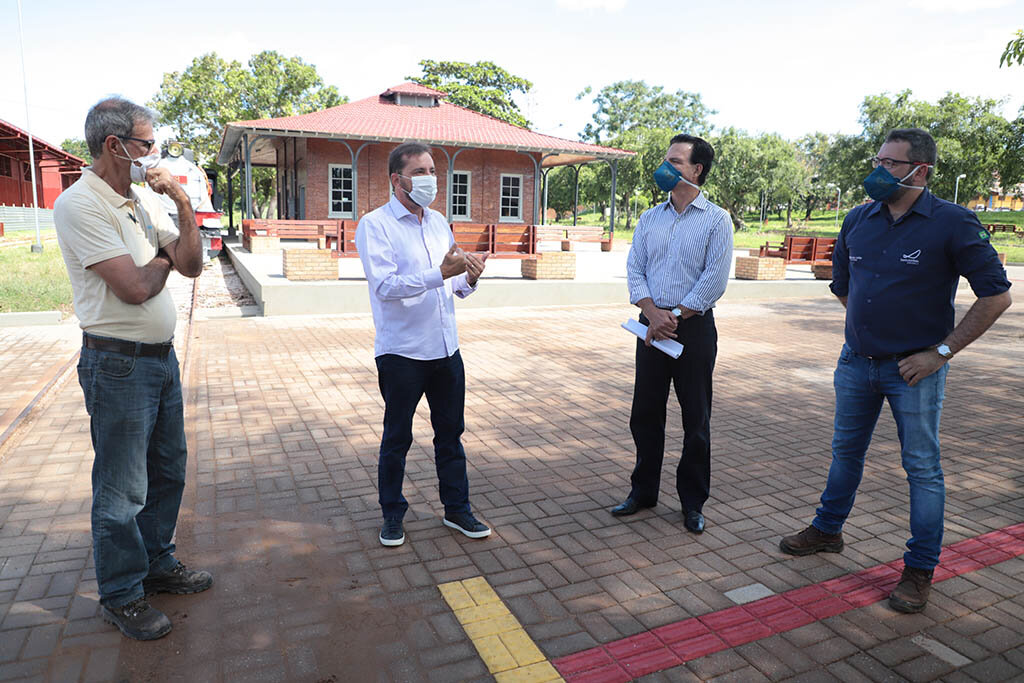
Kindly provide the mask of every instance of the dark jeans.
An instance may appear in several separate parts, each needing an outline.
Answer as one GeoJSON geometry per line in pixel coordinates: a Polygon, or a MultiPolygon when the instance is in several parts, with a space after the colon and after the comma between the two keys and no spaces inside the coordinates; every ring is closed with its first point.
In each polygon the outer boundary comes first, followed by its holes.
{"type": "Polygon", "coordinates": [[[460,439],[464,429],[465,374],[461,354],[457,351],[451,357],[426,361],[415,360],[390,353],[376,357],[380,390],[386,404],[378,469],[379,499],[384,518],[401,520],[409,506],[402,493],[406,456],[413,440],[412,429],[413,417],[420,399],[426,394],[434,436],[433,442],[440,497],[446,513],[457,514],[470,512],[468,493],[469,489],[465,454],[460,439]]]}
{"type": "MultiPolygon", "coordinates": [[[[653,347],[647,347],[641,339],[637,341],[635,380],[630,426],[637,452],[637,461],[631,477],[632,488],[630,496],[643,505],[653,505],[658,501],[662,463],[664,456],[666,413],[670,383],[674,385],[676,396],[681,408],[684,435],[682,451],[676,475],[677,490],[683,510],[701,511],[710,491],[710,422],[712,399],[712,378],[717,352],[717,334],[712,311],[708,310],[703,316],[694,316],[680,322],[676,329],[677,339],[685,347],[678,360],[653,347]]],[[[648,325],[647,319],[641,315],[640,321],[648,325]]]]}
{"type": "Polygon", "coordinates": [[[165,358],[131,356],[83,347],[78,367],[79,382],[83,390],[95,455],[92,473],[93,496],[91,522],[98,589],[102,604],[116,608],[144,595],[141,581],[150,573],[164,573],[175,566],[173,537],[185,481],[187,451],[179,368],[173,348],[165,358]]]}

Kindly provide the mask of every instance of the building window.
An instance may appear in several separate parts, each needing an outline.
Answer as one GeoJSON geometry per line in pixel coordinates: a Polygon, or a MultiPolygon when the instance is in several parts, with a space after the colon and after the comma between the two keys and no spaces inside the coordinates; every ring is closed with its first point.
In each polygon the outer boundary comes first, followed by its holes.
{"type": "Polygon", "coordinates": [[[522,175],[501,174],[501,189],[500,220],[507,222],[518,221],[522,220],[522,175]]]}
{"type": "Polygon", "coordinates": [[[28,163],[23,163],[23,176],[25,182],[32,182],[32,165],[28,163]]]}
{"type": "Polygon", "coordinates": [[[329,164],[329,211],[328,216],[332,218],[354,218],[354,213],[353,209],[354,185],[352,166],[346,165],[329,164]]]}
{"type": "Polygon", "coordinates": [[[453,219],[462,220],[470,220],[471,192],[471,172],[467,171],[454,171],[452,177],[452,215],[453,219]]]}
{"type": "Polygon", "coordinates": [[[13,176],[12,169],[11,158],[4,156],[0,156],[0,176],[9,177],[13,176]]]}

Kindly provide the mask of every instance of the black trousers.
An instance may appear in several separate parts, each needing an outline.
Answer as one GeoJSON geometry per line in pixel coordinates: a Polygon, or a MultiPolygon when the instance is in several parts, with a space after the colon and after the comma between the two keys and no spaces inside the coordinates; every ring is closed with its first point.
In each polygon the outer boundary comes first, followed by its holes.
{"type": "MultiPolygon", "coordinates": [[[[702,316],[694,316],[680,322],[676,329],[677,339],[685,347],[678,360],[653,347],[647,347],[641,339],[637,342],[634,393],[630,421],[630,427],[636,447],[637,462],[631,477],[631,497],[643,505],[654,505],[658,500],[662,462],[664,457],[667,404],[670,382],[674,387],[681,409],[684,434],[682,451],[676,475],[676,487],[684,511],[701,511],[710,491],[710,422],[712,399],[712,378],[717,352],[717,333],[711,309],[702,316]]],[[[640,321],[648,325],[647,319],[641,315],[640,321]]]]}

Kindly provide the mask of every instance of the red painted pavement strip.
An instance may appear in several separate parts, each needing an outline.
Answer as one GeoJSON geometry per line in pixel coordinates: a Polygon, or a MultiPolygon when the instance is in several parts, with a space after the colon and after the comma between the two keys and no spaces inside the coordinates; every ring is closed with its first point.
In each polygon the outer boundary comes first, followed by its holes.
{"type": "MultiPolygon", "coordinates": [[[[803,626],[807,624],[885,599],[898,581],[902,568],[902,559],[818,583],[795,589],[750,603],[683,620],[554,660],[551,662],[568,683],[624,683],[647,674],[672,668],[688,661],[803,626]]],[[[952,544],[943,549],[932,582],[937,582],[993,565],[1024,554],[1024,522],[952,544]]]]}

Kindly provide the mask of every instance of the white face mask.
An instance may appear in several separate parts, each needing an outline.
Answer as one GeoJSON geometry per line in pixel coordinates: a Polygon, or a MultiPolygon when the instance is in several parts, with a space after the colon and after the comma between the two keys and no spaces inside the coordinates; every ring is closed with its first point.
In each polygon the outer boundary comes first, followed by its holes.
{"type": "Polygon", "coordinates": [[[127,159],[131,161],[130,172],[131,181],[137,183],[144,183],[146,180],[146,174],[149,169],[154,168],[160,163],[161,159],[159,152],[154,152],[148,155],[132,159],[129,154],[123,142],[119,140],[123,150],[127,156],[121,158],[127,159]]]}
{"type": "Polygon", "coordinates": [[[410,199],[418,205],[425,208],[433,202],[437,193],[437,181],[436,176],[430,175],[417,176],[409,177],[398,174],[403,178],[409,178],[412,184],[412,190],[407,192],[410,199]]]}

